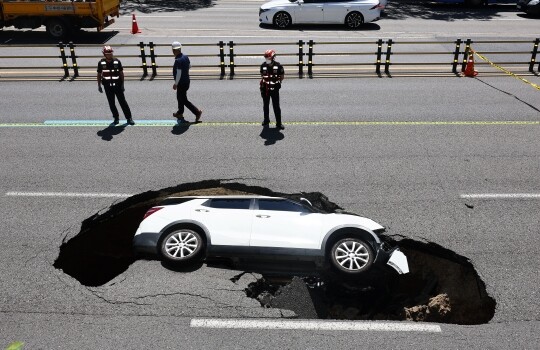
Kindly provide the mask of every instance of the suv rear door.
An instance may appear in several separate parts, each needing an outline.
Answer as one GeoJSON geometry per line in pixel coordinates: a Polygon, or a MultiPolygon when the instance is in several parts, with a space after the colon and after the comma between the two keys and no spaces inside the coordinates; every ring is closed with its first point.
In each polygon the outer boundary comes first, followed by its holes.
{"type": "Polygon", "coordinates": [[[191,218],[203,224],[209,231],[212,245],[244,246],[248,246],[253,218],[253,211],[250,209],[252,205],[253,199],[249,198],[212,198],[198,206],[194,206],[192,210],[191,218]]]}

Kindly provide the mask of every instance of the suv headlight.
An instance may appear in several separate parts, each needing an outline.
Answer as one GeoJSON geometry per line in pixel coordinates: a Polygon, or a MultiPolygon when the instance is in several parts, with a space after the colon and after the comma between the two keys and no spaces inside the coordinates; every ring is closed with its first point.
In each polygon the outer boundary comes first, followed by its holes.
{"type": "Polygon", "coordinates": [[[530,1],[527,5],[528,6],[533,6],[538,5],[538,4],[540,1],[540,0],[534,0],[530,1]]]}
{"type": "Polygon", "coordinates": [[[263,13],[268,11],[271,9],[266,9],[260,8],[259,11],[259,16],[263,13]]]}

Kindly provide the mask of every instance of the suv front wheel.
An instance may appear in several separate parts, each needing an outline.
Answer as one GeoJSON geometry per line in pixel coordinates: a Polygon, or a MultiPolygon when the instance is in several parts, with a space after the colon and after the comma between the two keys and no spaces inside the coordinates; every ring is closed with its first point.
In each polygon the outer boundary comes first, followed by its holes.
{"type": "Polygon", "coordinates": [[[351,275],[363,273],[369,269],[373,263],[374,259],[374,254],[370,246],[364,241],[360,239],[351,237],[349,238],[345,238],[338,241],[332,246],[330,260],[332,265],[340,272],[351,275]]]}

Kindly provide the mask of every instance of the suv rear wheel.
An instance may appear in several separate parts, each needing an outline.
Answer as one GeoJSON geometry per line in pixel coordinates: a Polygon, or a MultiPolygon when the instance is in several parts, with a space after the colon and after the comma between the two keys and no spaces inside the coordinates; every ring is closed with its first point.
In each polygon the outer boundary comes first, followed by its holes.
{"type": "Polygon", "coordinates": [[[374,259],[374,254],[370,246],[364,241],[358,238],[348,237],[350,238],[345,238],[338,241],[332,246],[330,260],[332,265],[340,272],[351,275],[363,273],[369,269],[373,263],[374,259]]]}
{"type": "Polygon", "coordinates": [[[200,234],[192,230],[186,229],[177,229],[166,234],[161,241],[160,246],[160,251],[161,255],[165,261],[176,264],[183,263],[189,263],[197,261],[203,255],[204,242],[200,234]]]}

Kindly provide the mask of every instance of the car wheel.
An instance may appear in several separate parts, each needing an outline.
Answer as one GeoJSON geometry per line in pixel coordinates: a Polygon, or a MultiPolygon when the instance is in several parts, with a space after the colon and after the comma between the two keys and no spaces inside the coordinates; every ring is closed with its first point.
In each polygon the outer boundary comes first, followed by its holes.
{"type": "Polygon", "coordinates": [[[292,22],[291,16],[286,12],[278,12],[274,17],[273,22],[274,26],[278,27],[279,28],[286,28],[290,26],[292,22]]]}
{"type": "Polygon", "coordinates": [[[333,266],[341,272],[348,274],[359,274],[369,270],[374,260],[374,253],[368,244],[362,240],[353,237],[339,240],[333,246],[331,250],[331,255],[330,259],[333,266]]]}
{"type": "Polygon", "coordinates": [[[364,21],[363,17],[361,13],[355,11],[348,14],[345,19],[345,24],[348,28],[353,29],[359,28],[364,22],[364,21]]]}
{"type": "Polygon", "coordinates": [[[160,250],[162,258],[165,260],[172,263],[183,263],[192,262],[198,259],[202,255],[204,243],[200,234],[192,230],[186,229],[180,229],[169,232],[165,235],[161,241],[160,246],[160,250]]]}
{"type": "Polygon", "coordinates": [[[49,35],[56,39],[62,38],[66,36],[68,33],[68,28],[67,24],[63,21],[59,19],[52,19],[47,22],[46,26],[46,30],[49,35]]]}

